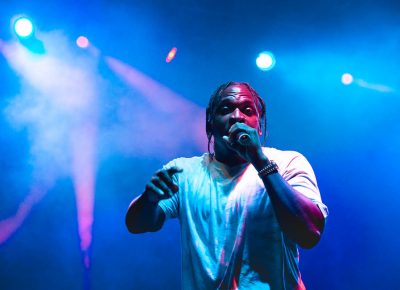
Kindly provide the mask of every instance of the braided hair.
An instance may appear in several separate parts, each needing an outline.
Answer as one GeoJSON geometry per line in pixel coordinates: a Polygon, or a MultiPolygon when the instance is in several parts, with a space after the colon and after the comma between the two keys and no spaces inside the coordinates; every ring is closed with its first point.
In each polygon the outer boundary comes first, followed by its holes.
{"type": "Polygon", "coordinates": [[[259,95],[248,83],[244,82],[236,82],[230,81],[223,84],[218,87],[215,92],[211,95],[206,111],[206,132],[208,140],[208,151],[212,157],[214,155],[210,151],[210,146],[213,135],[213,124],[217,109],[222,95],[225,89],[233,85],[244,85],[248,89],[252,96],[254,100],[255,105],[257,109],[259,118],[259,125],[262,131],[264,137],[262,142],[265,142],[266,138],[267,127],[266,114],[266,106],[264,101],[259,95]]]}

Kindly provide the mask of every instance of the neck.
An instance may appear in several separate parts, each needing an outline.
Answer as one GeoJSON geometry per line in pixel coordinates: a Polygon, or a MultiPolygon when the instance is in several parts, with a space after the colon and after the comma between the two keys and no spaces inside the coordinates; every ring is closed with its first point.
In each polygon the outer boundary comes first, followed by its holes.
{"type": "Polygon", "coordinates": [[[249,162],[243,159],[235,152],[229,149],[225,151],[217,150],[217,148],[215,148],[215,154],[214,156],[216,160],[222,163],[231,167],[241,165],[249,162]]]}

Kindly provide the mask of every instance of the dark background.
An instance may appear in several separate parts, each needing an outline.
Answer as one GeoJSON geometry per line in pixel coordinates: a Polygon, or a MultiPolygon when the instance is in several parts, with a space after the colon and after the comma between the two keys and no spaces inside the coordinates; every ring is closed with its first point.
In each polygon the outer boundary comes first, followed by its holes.
{"type": "MultiPolygon", "coordinates": [[[[368,289],[395,289],[399,287],[398,266],[400,237],[398,229],[400,199],[397,195],[399,184],[398,171],[400,140],[400,95],[399,91],[400,39],[400,5],[395,1],[193,1],[45,1],[1,1],[0,6],[0,38],[5,44],[14,40],[9,23],[12,16],[22,13],[29,15],[42,32],[61,31],[72,46],[77,35],[86,35],[101,53],[96,60],[95,72],[103,81],[97,100],[97,126],[94,216],[90,253],[91,267],[86,273],[81,252],[73,178],[67,168],[59,169],[59,164],[46,159],[46,149],[33,158],[37,126],[32,120],[16,125],[8,113],[17,97],[27,92],[22,75],[15,70],[4,55],[0,53],[0,221],[6,221],[16,215],[33,186],[46,193],[31,209],[16,230],[0,243],[0,289],[180,289],[180,246],[179,225],[177,221],[167,222],[161,232],[138,235],[129,235],[124,224],[125,211],[131,200],[140,193],[154,171],[174,157],[196,155],[204,153],[206,136],[202,126],[196,132],[185,129],[198,119],[182,112],[163,113],[148,102],[143,92],[129,84],[107,65],[106,57],[112,57],[136,69],[182,98],[197,112],[203,112],[210,95],[220,83],[233,80],[250,82],[266,101],[269,134],[267,146],[299,151],[307,157],[315,170],[324,202],[329,206],[330,214],[322,240],[313,250],[301,251],[301,270],[307,289],[341,290],[368,289]],[[256,56],[263,50],[273,51],[277,61],[275,68],[267,72],[260,71],[255,64],[256,56]],[[347,72],[351,73],[358,81],[348,86],[341,84],[341,75],[347,72]],[[174,45],[179,50],[171,63],[164,62],[168,52],[174,45]],[[192,134],[204,139],[203,143],[195,142],[192,134]],[[43,177],[51,176],[51,182],[43,184],[43,177]]],[[[154,102],[173,107],[175,102],[165,103],[164,95],[158,95],[154,102]]],[[[4,224],[0,224],[0,230],[5,232],[4,224]]],[[[150,94],[158,93],[149,87],[150,94]]]]}

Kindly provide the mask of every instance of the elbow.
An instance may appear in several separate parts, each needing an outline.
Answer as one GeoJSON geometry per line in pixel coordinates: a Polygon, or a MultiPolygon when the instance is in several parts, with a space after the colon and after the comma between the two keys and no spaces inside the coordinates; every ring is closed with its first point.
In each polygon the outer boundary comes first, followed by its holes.
{"type": "Polygon", "coordinates": [[[318,244],[321,239],[323,231],[324,231],[325,224],[325,220],[322,215],[320,218],[316,220],[313,224],[309,225],[309,226],[301,236],[300,234],[300,238],[298,242],[298,245],[304,249],[310,249],[314,247],[318,244]]]}
{"type": "Polygon", "coordinates": [[[137,218],[132,212],[128,211],[125,218],[125,224],[128,231],[133,234],[138,234],[146,232],[146,231],[137,218]]]}
{"type": "Polygon", "coordinates": [[[127,215],[125,220],[125,224],[128,231],[133,234],[139,234],[149,232],[156,232],[160,230],[161,229],[163,224],[161,220],[159,222],[152,224],[144,223],[138,220],[136,220],[132,218],[127,215]]]}
{"type": "Polygon", "coordinates": [[[310,249],[316,246],[319,242],[321,238],[321,232],[317,230],[310,232],[302,238],[297,241],[299,242],[297,242],[300,247],[304,249],[310,249]]]}
{"type": "Polygon", "coordinates": [[[125,222],[126,227],[129,232],[133,234],[143,233],[142,232],[138,227],[137,227],[135,223],[129,220],[128,217],[126,217],[125,222]]]}
{"type": "Polygon", "coordinates": [[[322,219],[316,224],[315,224],[303,232],[304,233],[299,236],[300,237],[298,240],[298,245],[304,249],[310,249],[314,247],[318,244],[321,239],[324,228],[325,223],[324,219],[322,219]]]}
{"type": "Polygon", "coordinates": [[[161,229],[165,219],[165,215],[163,211],[159,208],[157,204],[146,204],[142,199],[138,198],[129,207],[125,217],[125,223],[126,227],[130,233],[134,234],[138,234],[148,232],[155,232],[161,229]]]}
{"type": "Polygon", "coordinates": [[[149,232],[153,232],[158,230],[156,229],[149,229],[139,225],[136,223],[128,221],[126,221],[126,227],[129,232],[129,233],[134,234],[139,234],[149,232]]]}

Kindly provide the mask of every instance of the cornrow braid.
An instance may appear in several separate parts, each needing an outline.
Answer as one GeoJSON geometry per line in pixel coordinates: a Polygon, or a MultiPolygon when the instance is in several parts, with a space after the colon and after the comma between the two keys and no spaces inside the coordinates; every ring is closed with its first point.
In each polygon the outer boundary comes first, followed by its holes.
{"type": "Polygon", "coordinates": [[[208,140],[208,151],[211,156],[214,156],[210,151],[211,140],[213,135],[212,131],[213,127],[213,123],[216,113],[217,108],[221,97],[225,89],[226,89],[230,86],[235,85],[244,85],[250,92],[255,101],[256,107],[258,111],[259,119],[260,124],[259,125],[263,133],[263,144],[266,140],[267,131],[266,110],[266,106],[264,101],[259,95],[248,83],[244,82],[236,82],[230,81],[223,84],[218,87],[215,92],[211,95],[206,111],[206,132],[208,140]]]}

